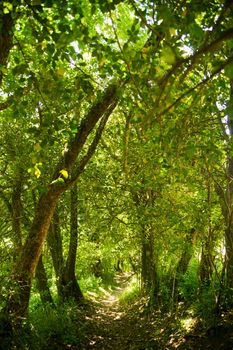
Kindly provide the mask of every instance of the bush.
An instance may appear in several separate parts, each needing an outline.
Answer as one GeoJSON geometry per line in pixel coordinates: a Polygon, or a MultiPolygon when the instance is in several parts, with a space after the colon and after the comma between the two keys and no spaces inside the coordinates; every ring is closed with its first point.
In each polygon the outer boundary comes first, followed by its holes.
{"type": "Polygon", "coordinates": [[[141,293],[139,282],[136,276],[134,276],[131,280],[128,286],[127,286],[119,297],[119,302],[123,304],[129,304],[136,300],[140,295],[141,293]]]}
{"type": "Polygon", "coordinates": [[[197,261],[193,261],[190,265],[187,271],[180,282],[179,288],[179,292],[180,296],[184,299],[184,301],[190,302],[189,301],[194,299],[197,294],[198,288],[198,263],[197,261]]]}
{"type": "Polygon", "coordinates": [[[42,306],[30,313],[27,323],[23,326],[23,333],[21,337],[25,344],[25,349],[29,348],[30,350],[49,349],[62,349],[66,346],[79,345],[81,336],[80,331],[80,327],[77,327],[77,316],[78,314],[77,305],[69,303],[55,308],[50,305],[43,307],[42,306]]]}
{"type": "Polygon", "coordinates": [[[98,290],[102,283],[102,278],[100,277],[95,277],[94,275],[90,275],[90,276],[80,279],[78,282],[81,289],[84,294],[89,291],[94,291],[96,292],[98,290]]]}

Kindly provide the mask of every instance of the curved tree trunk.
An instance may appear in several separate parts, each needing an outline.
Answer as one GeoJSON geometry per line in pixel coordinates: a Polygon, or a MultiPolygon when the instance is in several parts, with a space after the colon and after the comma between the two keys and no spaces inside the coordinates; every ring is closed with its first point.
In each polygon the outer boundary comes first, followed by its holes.
{"type": "Polygon", "coordinates": [[[49,227],[57,202],[61,193],[61,189],[55,188],[51,188],[47,193],[41,196],[36,211],[35,217],[31,229],[24,246],[21,255],[16,263],[12,276],[12,289],[9,291],[7,304],[5,310],[13,318],[15,323],[21,323],[27,312],[29,301],[32,280],[39,260],[49,227]]]}
{"type": "Polygon", "coordinates": [[[115,84],[108,87],[100,100],[92,107],[83,120],[74,138],[70,139],[69,149],[65,154],[58,164],[55,171],[52,182],[48,185],[47,190],[40,196],[35,212],[34,220],[32,226],[22,250],[21,256],[17,259],[16,264],[13,270],[11,282],[11,287],[9,291],[7,303],[4,312],[9,315],[14,323],[20,324],[27,312],[29,302],[32,279],[34,275],[42,250],[57,203],[62,193],[75,183],[93,154],[101,137],[102,132],[109,117],[116,106],[118,101],[117,94],[118,88],[115,84]],[[86,154],[81,160],[78,167],[75,169],[75,163],[78,156],[82,150],[88,137],[100,119],[105,122],[100,123],[93,141],[86,154]],[[75,173],[73,179],[67,179],[60,173],[64,168],[70,175],[73,169],[75,173]],[[63,182],[58,182],[59,178],[63,182]]]}

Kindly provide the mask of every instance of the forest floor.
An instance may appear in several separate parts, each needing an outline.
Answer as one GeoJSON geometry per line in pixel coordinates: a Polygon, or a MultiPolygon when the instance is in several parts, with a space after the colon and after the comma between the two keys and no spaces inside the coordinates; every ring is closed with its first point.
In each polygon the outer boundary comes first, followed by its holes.
{"type": "Polygon", "coordinates": [[[62,349],[81,350],[114,350],[150,350],[154,349],[161,350],[187,350],[191,349],[200,350],[206,350],[211,349],[218,350],[229,350],[233,349],[233,314],[220,321],[213,327],[206,329],[188,312],[180,309],[174,313],[163,313],[160,311],[148,313],[145,303],[142,299],[130,305],[120,304],[119,297],[126,287],[129,279],[128,275],[118,276],[118,285],[112,293],[105,292],[103,297],[98,298],[90,294],[90,299],[83,311],[80,311],[80,322],[79,327],[81,328],[82,338],[81,343],[77,346],[68,346],[62,349]]]}

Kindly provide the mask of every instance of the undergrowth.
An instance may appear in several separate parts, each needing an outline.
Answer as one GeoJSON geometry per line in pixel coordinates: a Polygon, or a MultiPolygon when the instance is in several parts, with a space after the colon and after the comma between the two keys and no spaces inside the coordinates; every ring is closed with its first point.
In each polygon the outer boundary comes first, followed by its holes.
{"type": "Polygon", "coordinates": [[[136,300],[137,299],[138,299],[141,293],[140,285],[137,277],[135,276],[133,276],[126,288],[123,291],[120,295],[119,298],[119,302],[122,304],[130,304],[136,300]]]}
{"type": "Polygon", "coordinates": [[[72,345],[79,345],[83,336],[83,327],[79,320],[80,311],[80,307],[71,302],[54,307],[50,305],[40,306],[36,309],[32,310],[27,321],[22,328],[22,333],[20,336],[21,342],[20,346],[24,349],[37,350],[45,349],[44,350],[62,349],[72,347],[72,345]]]}

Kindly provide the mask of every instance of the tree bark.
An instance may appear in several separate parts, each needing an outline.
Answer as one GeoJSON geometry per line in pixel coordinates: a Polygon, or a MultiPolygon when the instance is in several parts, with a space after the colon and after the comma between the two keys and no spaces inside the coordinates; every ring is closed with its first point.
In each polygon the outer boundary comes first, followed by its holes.
{"type": "Polygon", "coordinates": [[[4,12],[4,3],[2,0],[0,3],[0,85],[1,87],[3,76],[3,71],[1,68],[6,66],[7,61],[11,47],[12,47],[13,31],[13,17],[15,14],[15,8],[13,5],[12,11],[6,14],[4,12]]]}
{"type": "Polygon", "coordinates": [[[60,300],[62,300],[61,278],[64,264],[63,253],[62,240],[60,227],[59,212],[58,208],[57,208],[54,214],[49,231],[48,238],[48,243],[51,255],[56,278],[57,292],[59,301],[60,300]]]}
{"type": "Polygon", "coordinates": [[[75,272],[76,261],[78,242],[78,214],[77,187],[76,183],[70,191],[70,237],[68,254],[66,263],[63,270],[62,277],[62,291],[63,301],[69,300],[71,298],[78,302],[83,299],[83,296],[76,277],[75,272]]]}
{"type": "Polygon", "coordinates": [[[53,305],[53,299],[49,289],[47,277],[45,268],[43,263],[42,256],[42,254],[39,259],[37,267],[35,277],[36,277],[38,292],[39,290],[41,300],[43,304],[49,304],[53,305]]]}
{"type": "MultiPolygon", "coordinates": [[[[230,81],[230,96],[228,104],[228,112],[226,120],[228,129],[225,136],[228,141],[228,152],[226,160],[226,177],[225,182],[222,187],[218,183],[215,188],[220,200],[221,207],[223,216],[225,221],[225,262],[223,268],[222,275],[223,277],[225,273],[225,283],[221,281],[225,288],[227,293],[226,294],[228,299],[227,302],[233,305],[233,299],[231,295],[231,292],[233,288],[233,180],[233,158],[232,154],[233,132],[233,80],[230,81]]],[[[225,126],[223,124],[223,130],[225,130],[225,126]]]]}
{"type": "Polygon", "coordinates": [[[75,162],[85,143],[90,133],[101,118],[106,115],[110,115],[115,107],[117,102],[117,85],[112,85],[106,89],[102,97],[90,110],[82,122],[74,139],[70,141],[69,149],[59,163],[53,177],[53,181],[47,186],[47,191],[43,193],[39,199],[38,204],[36,208],[34,220],[30,231],[26,240],[20,256],[14,268],[12,276],[12,286],[9,291],[7,305],[5,311],[16,323],[20,323],[25,316],[28,308],[32,280],[42,251],[43,245],[46,239],[50,224],[52,218],[58,201],[61,195],[68,187],[66,184],[67,179],[62,177],[61,170],[65,169],[70,172],[74,166],[75,162]],[[63,184],[57,182],[57,178],[62,178],[63,184]]]}
{"type": "Polygon", "coordinates": [[[42,251],[43,246],[56,205],[62,190],[60,189],[52,187],[48,192],[42,195],[38,203],[34,220],[29,234],[23,248],[21,255],[16,263],[12,276],[12,287],[8,295],[8,299],[5,311],[13,318],[16,323],[20,323],[27,313],[27,310],[29,302],[30,292],[32,280],[42,251]]]}
{"type": "Polygon", "coordinates": [[[150,297],[150,302],[152,305],[158,302],[159,285],[159,281],[157,271],[154,249],[155,249],[154,242],[153,233],[150,227],[148,230],[144,232],[144,236],[142,244],[142,284],[143,288],[150,297]]]}

